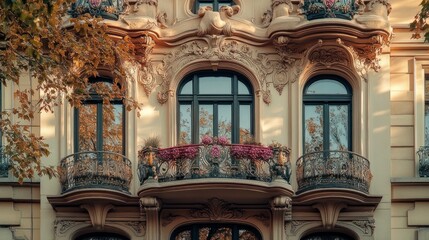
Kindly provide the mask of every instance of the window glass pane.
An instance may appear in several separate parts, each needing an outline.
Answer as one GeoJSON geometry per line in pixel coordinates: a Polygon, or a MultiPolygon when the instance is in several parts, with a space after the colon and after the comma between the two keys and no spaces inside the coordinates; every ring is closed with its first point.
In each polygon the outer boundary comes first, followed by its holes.
{"type": "Polygon", "coordinates": [[[238,94],[243,94],[250,95],[250,93],[249,89],[245,84],[240,81],[238,81],[238,94]]]}
{"type": "Polygon", "coordinates": [[[190,81],[186,83],[182,88],[180,94],[192,94],[193,92],[192,81],[190,81]]]}
{"type": "Polygon", "coordinates": [[[191,108],[192,110],[191,104],[182,104],[180,105],[179,128],[179,144],[182,145],[187,144],[191,144],[192,142],[192,131],[191,133],[192,127],[192,123],[191,119],[192,113],[191,108]]]}
{"type": "Polygon", "coordinates": [[[324,80],[319,80],[313,83],[307,88],[306,93],[307,94],[348,94],[348,92],[345,86],[340,82],[335,80],[326,79],[324,80]]]}
{"type": "Polygon", "coordinates": [[[239,232],[239,240],[259,240],[256,236],[254,232],[244,229],[240,229],[239,232]]]}
{"type": "Polygon", "coordinates": [[[330,129],[329,144],[330,142],[329,150],[348,150],[349,144],[349,125],[348,121],[349,119],[348,113],[349,113],[347,105],[329,105],[329,119],[330,129]]]}
{"type": "Polygon", "coordinates": [[[213,8],[213,3],[201,3],[201,1],[198,5],[198,8],[203,7],[210,6],[213,10],[214,6],[213,8]]]}
{"type": "Polygon", "coordinates": [[[202,94],[230,94],[232,93],[231,88],[231,79],[230,77],[218,76],[211,76],[209,77],[200,77],[199,80],[199,93],[202,94]]]}
{"type": "Polygon", "coordinates": [[[239,142],[242,143],[247,139],[252,136],[251,127],[251,106],[249,105],[240,105],[239,108],[240,106],[239,113],[240,111],[239,118],[239,142]]]}
{"type": "Polygon", "coordinates": [[[306,105],[305,110],[304,141],[304,149],[305,153],[317,151],[323,151],[323,105],[306,105]]]}
{"type": "Polygon", "coordinates": [[[218,105],[218,136],[223,136],[227,137],[231,142],[232,119],[231,121],[232,112],[231,105],[218,105]]]}
{"type": "Polygon", "coordinates": [[[122,154],[123,152],[123,109],[122,105],[116,104],[112,104],[108,105],[103,105],[103,151],[107,151],[114,152],[122,154]]]}
{"type": "Polygon", "coordinates": [[[201,140],[201,137],[205,135],[213,136],[213,105],[200,105],[199,112],[199,140],[201,140]]]}
{"type": "Polygon", "coordinates": [[[212,228],[210,229],[209,238],[205,238],[208,240],[232,240],[232,229],[228,227],[222,227],[220,228],[212,228]]]}
{"type": "Polygon", "coordinates": [[[84,104],[79,109],[79,127],[78,131],[79,133],[78,140],[79,138],[78,147],[78,151],[97,151],[97,126],[96,122],[97,118],[97,104],[84,104]]]}
{"type": "Polygon", "coordinates": [[[192,240],[191,232],[190,230],[186,230],[184,231],[183,231],[178,234],[177,235],[175,238],[175,240],[192,240]]]}

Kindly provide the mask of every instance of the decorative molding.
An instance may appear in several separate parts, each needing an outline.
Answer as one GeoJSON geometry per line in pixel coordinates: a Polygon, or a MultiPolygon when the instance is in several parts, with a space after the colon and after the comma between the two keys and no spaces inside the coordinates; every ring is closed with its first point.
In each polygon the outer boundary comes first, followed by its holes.
{"type": "MultiPolygon", "coordinates": [[[[267,54],[260,53],[256,50],[251,49],[249,45],[233,40],[229,41],[225,41],[224,37],[218,36],[212,36],[204,41],[194,41],[184,44],[177,49],[167,54],[160,65],[147,67],[147,74],[149,73],[153,76],[158,76],[161,78],[159,85],[162,87],[158,93],[158,102],[162,104],[166,103],[173,92],[170,88],[173,77],[180,69],[192,62],[200,60],[207,60],[211,62],[213,69],[216,69],[220,61],[231,61],[243,65],[254,73],[257,77],[260,89],[257,95],[262,97],[264,102],[268,104],[271,102],[271,94],[268,85],[273,84],[274,88],[281,94],[284,87],[288,82],[288,77],[290,74],[288,65],[285,67],[282,60],[274,59],[270,59],[267,54]],[[273,81],[268,81],[268,76],[273,74],[273,81]]],[[[145,90],[147,94],[153,90],[154,85],[145,83],[146,87],[145,90]]]]}
{"type": "MultiPolygon", "coordinates": [[[[300,227],[306,223],[305,221],[298,221],[295,220],[290,222],[291,224],[291,230],[290,230],[292,234],[296,234],[297,231],[300,227]]],[[[286,224],[285,225],[286,227],[286,224]]]]}
{"type": "Polygon", "coordinates": [[[347,207],[347,205],[346,204],[341,202],[329,201],[330,202],[325,202],[313,205],[313,208],[315,208],[319,210],[321,217],[322,223],[324,228],[329,229],[333,229],[335,226],[338,219],[339,214],[341,210],[347,207]]]}
{"type": "Polygon", "coordinates": [[[125,225],[133,229],[138,236],[144,236],[146,233],[146,222],[140,221],[128,221],[130,222],[126,222],[125,225]]]}
{"type": "Polygon", "coordinates": [[[212,7],[208,6],[200,7],[198,11],[198,16],[201,18],[197,34],[198,36],[211,35],[222,35],[231,36],[233,33],[233,29],[230,21],[229,20],[232,16],[238,13],[241,6],[235,5],[233,6],[222,6],[218,12],[213,11],[212,7]]]}
{"type": "Polygon", "coordinates": [[[392,7],[389,1],[390,0],[371,0],[371,1],[368,5],[368,10],[372,11],[374,7],[374,5],[380,4],[385,6],[385,7],[387,11],[387,15],[391,15],[390,14],[392,10],[392,7]]]}
{"type": "Polygon", "coordinates": [[[319,64],[320,64],[327,68],[331,68],[331,66],[335,64],[350,65],[350,61],[348,57],[346,56],[348,55],[345,49],[340,47],[330,47],[326,48],[323,48],[317,49],[313,51],[309,54],[309,59],[310,63],[319,64]]]}
{"type": "Polygon", "coordinates": [[[101,204],[95,203],[91,204],[87,204],[81,205],[81,209],[82,208],[88,211],[91,221],[92,224],[95,229],[103,229],[106,221],[107,215],[108,212],[114,208],[115,207],[111,204],[107,204],[99,203],[101,204]]]}
{"type": "Polygon", "coordinates": [[[195,209],[190,211],[190,216],[194,218],[207,218],[212,221],[214,221],[224,219],[235,219],[243,217],[243,210],[239,209],[233,208],[231,204],[227,202],[217,198],[212,198],[208,200],[208,204],[204,205],[204,208],[200,209],[195,209]]]}
{"type": "Polygon", "coordinates": [[[374,232],[375,226],[375,221],[374,219],[370,219],[368,220],[360,220],[352,221],[352,223],[361,228],[365,234],[370,234],[372,237],[374,232]]]}
{"type": "Polygon", "coordinates": [[[162,221],[162,226],[164,226],[164,227],[168,225],[174,221],[176,219],[180,217],[185,217],[181,215],[172,214],[170,211],[168,214],[163,214],[162,219],[161,217],[162,221]]]}
{"type": "Polygon", "coordinates": [[[148,57],[152,50],[155,45],[155,43],[151,36],[150,37],[147,33],[143,33],[143,34],[137,37],[133,37],[131,40],[134,46],[135,55],[138,57],[138,63],[139,61],[142,65],[146,65],[148,62],[148,57]]]}
{"type": "Polygon", "coordinates": [[[72,227],[80,223],[80,222],[69,220],[55,220],[54,223],[54,230],[55,236],[59,236],[64,234],[72,227]]]}
{"type": "Polygon", "coordinates": [[[261,214],[252,215],[246,218],[247,219],[253,218],[259,220],[264,226],[268,227],[270,225],[270,221],[271,219],[269,215],[264,213],[259,213],[261,214]]]}

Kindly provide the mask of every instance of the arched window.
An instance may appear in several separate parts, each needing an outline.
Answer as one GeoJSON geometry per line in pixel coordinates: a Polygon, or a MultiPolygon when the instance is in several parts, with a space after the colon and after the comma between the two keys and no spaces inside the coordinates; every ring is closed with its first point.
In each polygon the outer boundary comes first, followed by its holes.
{"type": "Polygon", "coordinates": [[[176,229],[171,236],[170,240],[262,240],[260,233],[252,227],[244,225],[234,224],[197,224],[193,225],[190,225],[176,229]]]}
{"type": "Polygon", "coordinates": [[[181,83],[178,89],[178,143],[183,144],[198,143],[203,135],[218,136],[225,136],[234,143],[239,143],[246,139],[253,134],[254,124],[253,116],[254,108],[252,87],[244,76],[231,72],[226,72],[202,71],[187,76],[181,83]]]}
{"type": "Polygon", "coordinates": [[[324,151],[343,150],[341,151],[351,150],[351,146],[352,120],[351,116],[352,106],[352,91],[350,85],[343,79],[336,76],[326,75],[322,75],[314,78],[309,81],[304,88],[303,101],[303,135],[304,153],[319,151],[324,151]]]}
{"type": "Polygon", "coordinates": [[[76,238],[76,240],[129,240],[129,238],[123,236],[118,234],[112,233],[89,233],[76,238]]]}
{"type": "Polygon", "coordinates": [[[314,233],[301,238],[301,240],[354,240],[354,238],[342,233],[328,232],[325,232],[321,233],[314,233]]]}
{"type": "Polygon", "coordinates": [[[90,81],[89,92],[89,97],[83,101],[82,106],[75,109],[75,125],[74,129],[75,133],[75,152],[92,151],[104,151],[115,152],[120,154],[124,154],[124,119],[125,113],[122,99],[115,99],[106,104],[103,101],[103,97],[97,94],[95,89],[103,89],[108,91],[114,87],[112,82],[110,79],[102,78],[98,78],[90,81]]]}
{"type": "Polygon", "coordinates": [[[230,6],[234,5],[234,1],[232,0],[195,0],[195,4],[194,7],[195,11],[193,12],[198,12],[198,10],[200,7],[204,7],[208,6],[212,8],[214,10],[212,11],[217,11],[223,6],[230,6]]]}

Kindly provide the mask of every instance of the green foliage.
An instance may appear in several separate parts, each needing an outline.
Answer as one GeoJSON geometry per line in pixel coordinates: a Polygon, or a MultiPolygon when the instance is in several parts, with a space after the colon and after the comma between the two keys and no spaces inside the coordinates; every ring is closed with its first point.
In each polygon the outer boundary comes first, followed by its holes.
{"type": "MultiPolygon", "coordinates": [[[[11,109],[1,112],[0,129],[3,135],[6,155],[10,156],[12,173],[21,181],[25,178],[32,178],[34,174],[54,176],[57,171],[52,167],[47,167],[41,163],[41,159],[49,154],[48,147],[44,142],[43,136],[33,132],[29,126],[37,115],[44,111],[52,112],[59,105],[65,101],[76,107],[80,106],[82,100],[89,96],[87,91],[81,91],[88,88],[88,79],[97,76],[101,68],[110,74],[116,86],[126,86],[126,73],[124,63],[134,62],[133,53],[133,45],[128,37],[118,38],[111,38],[108,33],[108,29],[101,19],[85,15],[70,19],[67,15],[67,11],[74,0],[1,0],[0,5],[0,80],[4,87],[16,85],[14,92],[14,102],[11,109]],[[31,83],[20,83],[24,77],[31,83]]],[[[103,96],[103,100],[108,103],[111,98],[122,98],[128,110],[139,108],[139,104],[134,100],[126,97],[126,88],[117,87],[112,89],[96,89],[97,93],[103,96]]]]}
{"type": "Polygon", "coordinates": [[[412,34],[412,38],[418,39],[421,38],[421,34],[423,31],[424,35],[424,40],[425,42],[429,42],[429,26],[427,22],[427,20],[429,17],[429,0],[422,0],[421,5],[420,3],[421,8],[420,12],[416,15],[414,20],[411,24],[410,22],[410,27],[411,31],[414,31],[414,34],[412,34]]]}

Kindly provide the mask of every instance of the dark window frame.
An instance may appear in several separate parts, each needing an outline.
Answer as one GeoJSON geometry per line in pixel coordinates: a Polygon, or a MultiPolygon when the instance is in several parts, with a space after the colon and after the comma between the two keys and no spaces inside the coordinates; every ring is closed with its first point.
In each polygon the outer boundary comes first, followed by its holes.
{"type": "MultiPolygon", "coordinates": [[[[231,132],[231,143],[239,143],[240,131],[240,105],[250,105],[250,129],[252,136],[254,136],[255,122],[255,107],[253,86],[251,85],[249,80],[242,75],[238,73],[230,71],[219,71],[202,71],[194,72],[188,75],[180,82],[177,93],[177,134],[178,132],[177,140],[180,141],[180,108],[181,104],[191,104],[191,143],[199,143],[199,125],[194,124],[199,122],[199,106],[205,103],[208,104],[213,104],[213,115],[217,116],[217,107],[220,105],[230,104],[232,113],[231,120],[232,125],[231,132]],[[210,76],[227,76],[232,78],[231,84],[232,94],[199,94],[199,83],[198,79],[201,77],[207,77],[210,76]],[[249,90],[249,94],[238,94],[238,81],[244,84],[249,90]],[[183,87],[192,80],[192,94],[181,94],[183,87]]],[[[213,125],[213,135],[218,136],[217,127],[217,117],[214,116],[213,125]]]]}
{"type": "Polygon", "coordinates": [[[178,228],[175,229],[171,235],[170,240],[175,240],[175,237],[179,234],[184,231],[191,231],[191,239],[194,240],[199,240],[199,229],[201,229],[207,227],[216,229],[223,228],[231,228],[232,230],[232,240],[239,240],[239,230],[245,230],[250,231],[255,234],[258,239],[262,240],[262,236],[260,232],[255,228],[251,226],[243,224],[225,223],[196,223],[198,224],[193,224],[182,226],[178,228]]]}
{"type": "Polygon", "coordinates": [[[353,90],[349,83],[344,79],[338,76],[334,75],[318,75],[309,80],[305,85],[303,92],[302,117],[302,139],[303,149],[304,153],[308,153],[305,148],[305,131],[306,133],[305,124],[305,107],[313,105],[323,105],[323,148],[318,151],[327,151],[331,150],[329,136],[330,138],[330,126],[329,121],[325,121],[329,118],[329,107],[333,105],[343,105],[348,107],[348,147],[348,151],[352,151],[352,136],[353,132],[352,119],[352,114],[353,90]],[[306,94],[307,90],[310,86],[316,82],[322,80],[334,80],[340,83],[344,86],[347,91],[347,94],[306,94]]]}
{"type": "Polygon", "coordinates": [[[194,12],[197,13],[199,9],[200,5],[200,4],[205,3],[212,3],[212,7],[213,11],[218,11],[219,9],[219,4],[229,4],[229,6],[235,5],[234,0],[195,0],[194,5],[194,12]]]}
{"type": "Polygon", "coordinates": [[[427,91],[429,87],[429,75],[427,72],[424,76],[424,91],[425,103],[423,115],[424,115],[424,146],[429,146],[429,142],[426,141],[427,137],[428,139],[429,137],[426,136],[426,127],[429,127],[429,126],[426,126],[426,120],[425,122],[426,112],[426,107],[429,106],[429,91],[427,91]]]}
{"type": "MultiPolygon", "coordinates": [[[[82,105],[96,105],[97,116],[96,121],[96,140],[97,138],[96,147],[96,151],[104,151],[103,148],[103,106],[104,104],[102,98],[98,94],[94,93],[90,93],[89,98],[82,101],[82,105]]],[[[126,127],[125,110],[125,106],[123,103],[123,99],[112,99],[109,104],[116,105],[122,105],[122,150],[120,154],[125,155],[125,143],[126,135],[125,131],[126,127]]],[[[79,131],[79,109],[74,107],[74,152],[76,153],[81,151],[79,148],[79,140],[80,136],[79,131]]],[[[89,85],[99,82],[103,82],[111,84],[114,84],[112,79],[100,77],[89,80],[89,85]]]]}

